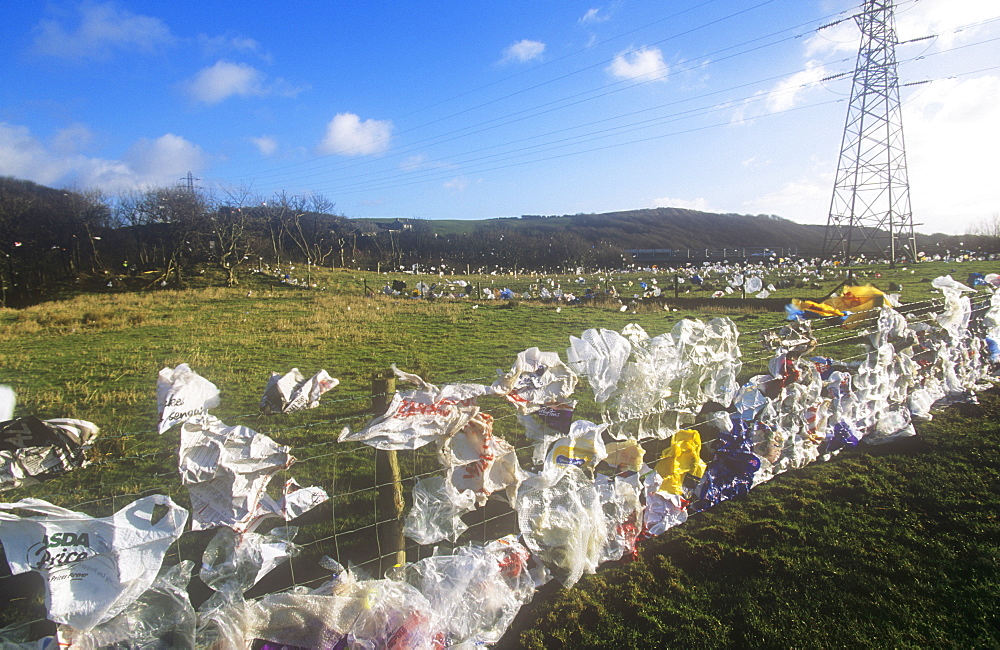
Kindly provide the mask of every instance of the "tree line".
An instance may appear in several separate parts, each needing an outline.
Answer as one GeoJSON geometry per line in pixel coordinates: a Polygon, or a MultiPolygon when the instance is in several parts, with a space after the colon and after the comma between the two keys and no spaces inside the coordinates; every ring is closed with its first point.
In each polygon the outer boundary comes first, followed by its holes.
{"type": "Polygon", "coordinates": [[[264,196],[243,188],[213,192],[180,186],[132,189],[113,196],[98,190],[55,189],[19,179],[0,176],[0,301],[4,305],[23,305],[53,293],[56,288],[82,278],[141,277],[150,285],[182,286],[194,268],[218,267],[231,287],[250,269],[285,264],[387,270],[439,267],[465,272],[518,268],[553,269],[572,266],[619,267],[623,261],[622,248],[609,242],[593,242],[567,230],[540,234],[524,232],[504,221],[488,221],[469,233],[442,235],[435,233],[427,221],[413,219],[384,221],[352,220],[336,212],[335,202],[320,194],[295,195],[279,192],[264,196]]]}

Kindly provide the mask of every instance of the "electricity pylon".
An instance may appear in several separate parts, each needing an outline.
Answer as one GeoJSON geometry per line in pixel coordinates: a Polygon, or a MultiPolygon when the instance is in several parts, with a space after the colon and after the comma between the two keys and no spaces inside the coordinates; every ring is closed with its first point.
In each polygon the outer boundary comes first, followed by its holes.
{"type": "Polygon", "coordinates": [[[897,40],[894,25],[893,0],[865,0],[861,12],[854,17],[860,27],[861,38],[824,242],[824,257],[836,256],[847,262],[861,254],[887,258],[893,263],[900,257],[916,261],[916,247],[910,203],[895,51],[897,40]]]}

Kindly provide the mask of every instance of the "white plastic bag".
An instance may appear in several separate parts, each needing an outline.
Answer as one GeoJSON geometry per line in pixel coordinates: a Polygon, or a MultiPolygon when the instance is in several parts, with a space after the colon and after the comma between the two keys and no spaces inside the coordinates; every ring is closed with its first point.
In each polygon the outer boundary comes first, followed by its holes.
{"type": "Polygon", "coordinates": [[[617,390],[620,376],[631,352],[632,346],[628,339],[613,330],[597,329],[588,329],[582,333],[581,338],[570,337],[570,346],[567,351],[569,366],[576,374],[587,377],[598,403],[606,402],[617,390]]]}
{"type": "Polygon", "coordinates": [[[476,506],[476,494],[471,490],[459,491],[448,477],[433,476],[418,479],[412,491],[413,504],[405,519],[403,531],[406,536],[419,544],[428,545],[447,540],[454,543],[468,527],[461,519],[462,514],[474,510],[476,506]]]}
{"type": "Polygon", "coordinates": [[[564,403],[573,393],[578,381],[577,377],[555,352],[542,352],[535,346],[518,354],[517,358],[510,371],[505,374],[498,370],[499,377],[492,387],[496,394],[504,395],[520,414],[525,414],[535,412],[544,405],[564,403]]]}
{"type": "Polygon", "coordinates": [[[205,414],[209,410],[218,406],[220,402],[218,388],[210,381],[199,375],[183,362],[174,368],[165,367],[159,372],[157,386],[157,399],[160,418],[158,428],[160,435],[173,426],[195,416],[205,414]]]}
{"type": "Polygon", "coordinates": [[[489,392],[486,386],[474,384],[450,384],[440,388],[425,381],[417,375],[403,372],[392,366],[393,370],[401,380],[417,385],[417,389],[395,393],[385,414],[372,420],[364,429],[354,432],[345,427],[338,438],[338,442],[359,441],[382,450],[416,449],[436,440],[447,438],[463,428],[478,412],[477,398],[489,392]]]}
{"type": "Polygon", "coordinates": [[[193,512],[192,531],[227,525],[238,532],[252,532],[266,517],[279,517],[289,521],[328,499],[326,492],[318,487],[301,488],[291,479],[286,481],[283,498],[276,502],[266,493],[266,487],[276,473],[295,463],[288,447],[279,445],[269,437],[242,426],[229,427],[213,416],[188,419],[182,426],[178,464],[183,484],[189,487],[193,512]]]}
{"type": "Polygon", "coordinates": [[[324,394],[339,384],[339,380],[330,376],[326,370],[321,370],[313,376],[307,379],[302,375],[298,368],[293,368],[283,376],[278,373],[272,373],[262,398],[260,408],[263,414],[286,413],[304,409],[318,408],[320,399],[324,394]]]}
{"type": "Polygon", "coordinates": [[[140,596],[155,580],[167,549],[182,533],[189,513],[162,494],[137,499],[108,518],[96,518],[60,507],[39,499],[24,499],[15,503],[0,503],[0,536],[12,574],[35,571],[42,575],[46,585],[46,604],[49,619],[83,630],[88,630],[120,613],[140,596]],[[166,513],[154,524],[152,518],[155,506],[166,506],[166,513]],[[39,516],[23,518],[9,512],[16,510],[34,513],[39,516]]]}

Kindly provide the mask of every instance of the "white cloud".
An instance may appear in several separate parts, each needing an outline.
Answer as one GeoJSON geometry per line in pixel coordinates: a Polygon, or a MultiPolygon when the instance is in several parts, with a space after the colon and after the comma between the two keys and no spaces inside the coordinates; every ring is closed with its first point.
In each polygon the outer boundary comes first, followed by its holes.
{"type": "Polygon", "coordinates": [[[639,49],[628,50],[617,55],[608,69],[613,76],[622,79],[630,79],[646,81],[659,80],[665,80],[669,73],[669,68],[663,60],[662,51],[654,47],[644,47],[639,49]]]}
{"type": "Polygon", "coordinates": [[[195,77],[184,85],[187,92],[192,99],[199,102],[209,104],[216,104],[231,96],[237,95],[242,96],[262,95],[266,92],[263,86],[263,73],[249,65],[236,63],[220,60],[213,65],[198,72],[195,77]]]}
{"type": "MultiPolygon", "coordinates": [[[[981,32],[991,28],[986,25],[975,25],[997,17],[996,3],[979,0],[925,0],[912,4],[904,10],[897,9],[894,16],[898,41],[902,43],[908,40],[930,35],[939,35],[933,43],[934,47],[947,48],[958,42],[973,40],[981,32]]],[[[808,57],[837,53],[856,53],[860,40],[860,30],[855,20],[849,18],[834,26],[820,31],[805,41],[805,52],[808,57]]],[[[922,48],[931,42],[927,41],[913,46],[922,48]]]]}
{"type": "Polygon", "coordinates": [[[193,101],[211,105],[219,103],[230,97],[237,96],[243,97],[277,95],[293,96],[302,90],[302,87],[295,87],[281,78],[265,83],[265,73],[247,64],[220,60],[211,66],[200,70],[193,79],[182,83],[181,87],[193,101]]]}
{"type": "Polygon", "coordinates": [[[379,153],[388,149],[393,125],[390,120],[379,120],[369,119],[362,121],[358,115],[350,113],[339,113],[328,123],[325,135],[319,147],[320,153],[327,154],[334,153],[344,155],[362,155],[379,153]]]}
{"type": "Polygon", "coordinates": [[[197,38],[203,52],[207,55],[212,56],[234,52],[240,54],[254,55],[270,62],[271,56],[264,52],[260,43],[254,39],[240,36],[209,36],[201,33],[197,38]]]}
{"type": "Polygon", "coordinates": [[[268,136],[261,136],[259,137],[253,137],[249,138],[250,141],[263,156],[269,156],[276,152],[278,148],[278,142],[274,137],[268,136]]]}
{"type": "Polygon", "coordinates": [[[74,59],[107,59],[116,50],[150,52],[173,44],[175,40],[166,24],[156,17],[138,15],[116,7],[110,3],[85,2],[79,6],[80,21],[77,26],[69,28],[56,19],[44,19],[36,26],[34,46],[36,52],[44,55],[74,59]]]}
{"type": "Polygon", "coordinates": [[[514,62],[523,63],[541,57],[544,52],[546,45],[541,42],[524,39],[507,47],[503,52],[501,63],[507,63],[514,62]]]}
{"type": "MultiPolygon", "coordinates": [[[[0,123],[0,175],[8,175],[50,186],[98,187],[110,191],[116,191],[129,187],[175,185],[181,176],[188,171],[200,172],[207,162],[207,157],[199,147],[176,135],[168,134],[154,140],[139,140],[120,161],[74,154],[68,155],[62,152],[61,134],[57,135],[52,146],[48,146],[32,135],[27,127],[0,123]]],[[[75,125],[68,129],[80,134],[81,126],[75,125]]]]}
{"type": "Polygon", "coordinates": [[[754,214],[774,214],[801,223],[825,225],[828,218],[829,206],[833,189],[834,171],[819,172],[810,177],[803,177],[793,181],[786,182],[780,189],[749,201],[744,202],[743,207],[746,212],[754,214]]]}
{"type": "Polygon", "coordinates": [[[93,139],[93,135],[89,129],[84,125],[79,123],[74,123],[58,131],[52,141],[52,148],[57,154],[68,155],[79,153],[89,145],[93,139]]]}
{"type": "Polygon", "coordinates": [[[610,16],[601,12],[599,8],[591,8],[579,19],[579,23],[584,24],[602,23],[608,20],[610,16]]]}
{"type": "Polygon", "coordinates": [[[805,68],[777,83],[769,93],[767,98],[768,108],[773,112],[790,109],[797,105],[797,101],[803,92],[811,87],[816,89],[819,81],[828,75],[821,62],[814,60],[810,60],[805,63],[805,68]]]}
{"type": "Polygon", "coordinates": [[[180,178],[189,171],[197,172],[205,167],[209,159],[200,147],[179,136],[172,134],[166,134],[152,140],[143,138],[136,142],[124,156],[137,177],[143,179],[143,183],[155,185],[173,185],[179,182],[180,178]]]}
{"type": "Polygon", "coordinates": [[[691,200],[674,198],[662,197],[653,199],[653,208],[665,208],[670,207],[682,209],[687,209],[708,212],[712,211],[709,206],[707,200],[701,197],[691,200]]]}
{"type": "Polygon", "coordinates": [[[468,179],[463,177],[456,177],[444,183],[443,187],[448,190],[456,192],[460,192],[465,190],[468,187],[469,183],[468,179]]]}
{"type": "Polygon", "coordinates": [[[995,127],[1000,121],[1000,77],[991,74],[966,80],[944,79],[916,87],[903,104],[903,120],[912,208],[915,222],[927,224],[916,228],[922,232],[963,232],[968,224],[1000,211],[1000,185],[996,180],[996,152],[1000,150],[1000,131],[995,127]]]}

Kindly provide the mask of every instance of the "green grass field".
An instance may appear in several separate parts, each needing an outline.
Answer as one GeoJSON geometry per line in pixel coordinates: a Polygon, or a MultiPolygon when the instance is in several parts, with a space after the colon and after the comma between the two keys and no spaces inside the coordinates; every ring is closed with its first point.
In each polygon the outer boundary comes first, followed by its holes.
{"type": "MultiPolygon", "coordinates": [[[[672,276],[664,273],[590,274],[578,285],[577,275],[548,278],[533,276],[425,276],[314,269],[315,289],[288,286],[263,275],[249,276],[235,289],[212,288],[201,277],[188,289],[82,295],[21,310],[0,310],[0,382],[12,385],[18,396],[17,415],[82,418],[101,426],[93,464],[42,484],[4,492],[5,502],[32,495],[97,516],[108,515],[142,494],[163,493],[185,506],[189,503],[176,471],[177,430],[156,434],[156,375],[161,368],[186,363],[221,389],[222,406],[212,412],[228,424],[244,424],[292,447],[298,463],[276,477],[273,488],[292,475],[303,485],[322,485],[334,498],[303,519],[297,542],[304,546],[302,555],[260,590],[306,582],[320,576],[317,561],[322,554],[361,564],[377,574],[379,550],[371,544],[376,520],[374,456],[370,447],[335,443],[342,427],[361,428],[370,417],[371,376],[394,364],[438,384],[461,381],[492,383],[498,369],[508,370],[518,351],[534,346],[564,354],[570,337],[594,326],[620,330],[634,321],[653,336],[670,330],[682,318],[732,317],[740,329],[746,376],[760,372],[770,354],[758,344],[759,332],[781,326],[785,313],[757,309],[726,297],[697,308],[634,301],[640,281],[672,287],[672,276]],[[365,294],[395,279],[428,283],[464,278],[475,286],[533,291],[551,280],[566,289],[615,284],[622,298],[574,306],[536,300],[491,301],[475,298],[420,300],[365,294]],[[342,381],[315,410],[267,417],[258,415],[259,400],[271,371],[285,372],[293,366],[308,375],[323,368],[342,381]]],[[[950,272],[960,282],[972,271],[990,273],[990,262],[925,263],[908,269],[864,268],[857,276],[886,290],[891,282],[901,284],[904,303],[923,303],[936,297],[927,280],[950,272]]],[[[0,577],[1,625],[44,617],[39,584],[30,577],[0,577]]],[[[748,525],[760,517],[759,504],[783,482],[775,481],[743,500],[714,509],[671,534],[692,536],[721,512],[735,512],[748,525]]],[[[794,284],[773,294],[777,298],[821,298],[844,280],[841,274],[826,273],[822,281],[810,276],[775,272],[764,277],[765,284],[788,277],[794,284]]],[[[474,514],[479,522],[459,542],[488,539],[517,529],[510,508],[491,506],[474,514]]],[[[495,432],[516,445],[525,463],[531,451],[508,405],[498,398],[483,398],[482,407],[497,416],[495,432]]],[[[843,359],[857,353],[858,334],[830,327],[821,333],[818,353],[843,359]]],[[[432,450],[399,453],[407,492],[417,477],[437,469],[432,450]]],[[[185,534],[168,556],[167,563],[198,558],[212,531],[185,534]]],[[[600,420],[600,411],[582,386],[576,418],[600,420]]],[[[650,586],[642,591],[662,604],[684,580],[656,580],[664,585],[662,593],[650,586]]],[[[561,637],[539,619],[537,636],[518,636],[528,644],[561,637]]],[[[856,458],[841,458],[828,466],[849,482],[856,458]]],[[[807,498],[790,490],[775,496],[787,512],[802,513],[792,502],[807,498]]],[[[583,587],[588,595],[600,593],[603,575],[583,587]]],[[[408,560],[426,556],[432,549],[408,547],[408,560]]],[[[726,548],[739,555],[740,534],[735,534],[726,548]]],[[[792,549],[789,553],[807,553],[811,536],[792,549]]],[[[686,297],[706,297],[710,292],[695,289],[686,297]]],[[[707,555],[701,570],[711,573],[713,563],[707,555]]],[[[866,549],[868,543],[859,538],[848,544],[866,549]]],[[[729,565],[721,562],[717,569],[723,578],[729,565]]],[[[809,621],[821,613],[800,612],[809,621]]],[[[653,561],[648,553],[636,567],[653,561]]],[[[658,553],[674,558],[669,548],[658,553]]]]}

